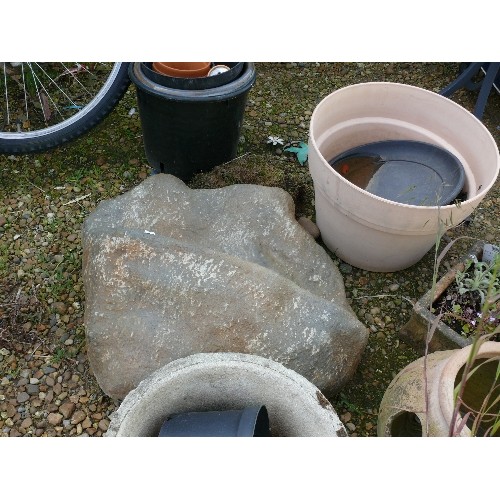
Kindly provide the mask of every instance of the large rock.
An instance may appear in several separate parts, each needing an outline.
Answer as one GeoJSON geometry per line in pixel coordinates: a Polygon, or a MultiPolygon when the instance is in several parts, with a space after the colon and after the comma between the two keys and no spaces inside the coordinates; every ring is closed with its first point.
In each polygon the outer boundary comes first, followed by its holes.
{"type": "Polygon", "coordinates": [[[351,377],[358,364],[368,336],[366,328],[359,322],[346,301],[342,277],[328,255],[296,221],[292,198],[282,189],[251,185],[237,185],[211,190],[192,190],[174,176],[159,174],[150,177],[134,189],[114,199],[102,202],[86,220],[83,229],[83,274],[86,298],[85,319],[89,361],[99,384],[108,395],[120,399],[154,371],[173,360],[204,352],[240,352],[270,358],[301,374],[327,395],[337,392],[351,377]]]}

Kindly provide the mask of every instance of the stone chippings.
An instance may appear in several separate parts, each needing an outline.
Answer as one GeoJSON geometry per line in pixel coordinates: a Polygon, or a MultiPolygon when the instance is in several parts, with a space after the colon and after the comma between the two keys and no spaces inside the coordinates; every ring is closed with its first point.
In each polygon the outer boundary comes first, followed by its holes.
{"type": "MultiPolygon", "coordinates": [[[[0,155],[0,337],[5,324],[11,325],[10,310],[20,305],[12,341],[0,342],[0,379],[8,385],[0,385],[0,436],[33,435],[39,421],[32,413],[45,411],[53,401],[32,409],[29,401],[41,398],[33,394],[26,403],[17,403],[17,393],[26,392],[25,386],[17,386],[23,369],[53,368],[60,374],[80,375],[79,387],[67,390],[66,399],[84,389],[75,406],[86,411],[97,429],[99,416],[106,420],[118,403],[103,394],[89,370],[83,328],[83,313],[85,302],[81,272],[81,223],[100,199],[113,197],[135,186],[149,175],[150,167],[145,163],[138,112],[130,117],[126,112],[137,105],[132,87],[125,95],[108,126],[95,128],[83,139],[46,153],[25,155],[0,155]],[[32,423],[25,419],[6,417],[6,404],[30,410],[32,423]],[[52,359],[61,348],[66,354],[57,365],[52,359]],[[38,298],[39,306],[30,302],[38,298]]],[[[286,141],[304,140],[311,116],[318,102],[337,88],[363,81],[392,81],[419,86],[437,92],[457,77],[458,63],[257,63],[258,78],[249,95],[240,140],[244,154],[233,162],[198,176],[189,184],[193,187],[213,188],[242,183],[281,186],[295,199],[297,215],[314,219],[313,187],[305,166],[301,166],[294,155],[277,146],[263,145],[268,135],[278,136],[286,141]]],[[[422,261],[406,270],[395,273],[373,273],[356,268],[337,260],[345,285],[347,298],[357,316],[370,330],[369,340],[352,381],[330,400],[339,413],[351,436],[376,436],[378,408],[387,387],[398,372],[421,355],[399,339],[398,332],[409,319],[413,305],[431,286],[434,255],[432,250],[422,261]]],[[[500,183],[499,179],[470,219],[448,233],[451,239],[466,236],[498,244],[500,232],[498,209],[500,205],[500,183]]],[[[500,145],[498,121],[500,101],[492,93],[482,121],[500,145]]],[[[459,239],[450,249],[441,266],[440,275],[471,245],[470,239],[459,239]]],[[[473,112],[478,93],[463,90],[452,95],[451,99],[473,112]]],[[[76,436],[77,426],[59,426],[56,431],[48,422],[42,435],[76,436]]],[[[450,241],[443,238],[441,249],[450,241]]],[[[93,435],[100,436],[99,428],[93,435]]]]}
{"type": "Polygon", "coordinates": [[[259,355],[277,361],[304,376],[326,394],[335,393],[349,380],[356,368],[367,341],[368,333],[347,304],[342,277],[328,255],[296,221],[292,198],[282,189],[251,185],[234,185],[219,189],[189,189],[181,180],[169,175],[159,174],[149,178],[126,194],[104,202],[86,219],[82,230],[83,253],[83,277],[86,298],[85,323],[90,365],[102,390],[114,398],[122,398],[152,372],[171,361],[199,352],[240,352],[259,355]]]}
{"type": "MultiPolygon", "coordinates": [[[[109,416],[116,407],[106,402],[98,392],[83,389],[87,385],[88,371],[85,367],[87,360],[82,354],[74,362],[74,369],[66,368],[60,363],[34,357],[25,360],[24,368],[18,372],[16,376],[3,376],[0,380],[0,435],[14,437],[27,436],[103,436],[109,425],[109,416]],[[38,391],[30,390],[30,386],[36,386],[38,391]]],[[[3,347],[0,351],[7,366],[16,360],[16,354],[3,347]]]]}

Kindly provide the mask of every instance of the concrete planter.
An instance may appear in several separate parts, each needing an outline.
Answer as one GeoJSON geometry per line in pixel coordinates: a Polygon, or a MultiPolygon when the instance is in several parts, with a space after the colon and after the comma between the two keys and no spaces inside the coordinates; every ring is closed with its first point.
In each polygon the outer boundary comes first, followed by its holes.
{"type": "Polygon", "coordinates": [[[263,404],[268,410],[271,436],[335,437],[348,435],[330,403],[317,388],[302,376],[278,363],[258,356],[238,353],[200,353],[171,362],[152,374],[127,395],[118,409],[113,415],[106,436],[116,437],[125,436],[158,436],[163,422],[171,415],[196,411],[221,411],[239,409],[263,404]]]}
{"type": "MultiPolygon", "coordinates": [[[[432,290],[428,290],[414,305],[410,319],[401,329],[399,333],[399,338],[422,354],[424,353],[427,334],[429,326],[435,323],[436,319],[436,315],[429,310],[429,306],[431,299],[432,290]]],[[[439,321],[429,345],[429,352],[451,349],[461,348],[471,344],[472,340],[461,335],[448,326],[444,322],[439,321]]],[[[481,260],[484,243],[483,241],[475,243],[466,255],[462,256],[458,263],[449,270],[436,284],[432,303],[438,300],[446,291],[449,286],[454,282],[457,271],[463,271],[466,261],[474,256],[481,260]]]]}

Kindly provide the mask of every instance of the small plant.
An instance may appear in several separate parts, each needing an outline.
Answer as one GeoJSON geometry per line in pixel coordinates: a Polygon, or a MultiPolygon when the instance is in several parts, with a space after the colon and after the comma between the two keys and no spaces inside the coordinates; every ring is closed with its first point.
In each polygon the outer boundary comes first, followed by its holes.
{"type": "Polygon", "coordinates": [[[342,392],[339,395],[339,405],[346,409],[348,411],[352,414],[362,415],[363,412],[361,410],[358,406],[353,403],[350,402],[346,395],[342,392]]]}
{"type": "Polygon", "coordinates": [[[481,300],[481,305],[483,305],[488,291],[493,296],[497,295],[500,291],[500,280],[498,275],[494,271],[496,266],[500,266],[500,254],[497,254],[495,258],[488,264],[484,262],[480,262],[475,256],[467,261],[465,265],[464,271],[457,271],[456,278],[456,282],[458,286],[458,292],[462,295],[468,292],[470,293],[477,292],[481,300]],[[473,267],[469,270],[473,262],[473,267]]]}
{"type": "MultiPolygon", "coordinates": [[[[500,289],[498,279],[500,272],[500,256],[495,255],[484,262],[478,262],[477,258],[466,262],[464,270],[442,295],[445,299],[441,306],[441,312],[429,323],[424,356],[424,377],[425,413],[429,413],[429,391],[427,375],[427,359],[430,343],[438,324],[442,320],[458,332],[457,327],[460,323],[451,325],[445,319],[449,317],[458,318],[462,323],[462,334],[470,338],[472,342],[470,354],[462,370],[462,375],[455,385],[452,416],[450,420],[448,433],[450,437],[460,435],[464,426],[468,424],[472,436],[496,436],[500,431],[500,356],[494,356],[485,361],[478,355],[481,345],[486,341],[500,339],[500,289]],[[469,383],[475,399],[471,405],[466,404],[469,398],[466,393],[469,383]],[[480,381],[475,376],[479,369],[490,370],[488,375],[484,379],[482,373],[480,381]],[[475,265],[469,270],[472,263],[475,265]]],[[[442,234],[438,234],[436,242],[433,281],[430,297],[435,296],[438,267],[444,256],[458,239],[467,237],[462,236],[448,243],[438,256],[438,248],[442,234]]],[[[424,434],[429,435],[429,423],[427,419],[424,434]]],[[[429,311],[434,312],[432,297],[429,302],[429,311]]],[[[482,254],[485,258],[485,245],[482,254]]]]}
{"type": "MultiPolygon", "coordinates": [[[[491,335],[500,324],[500,281],[499,277],[500,263],[500,257],[498,253],[490,259],[485,259],[483,251],[483,261],[479,261],[476,256],[466,260],[463,271],[457,270],[454,280],[436,302],[433,311],[439,310],[440,320],[456,332],[464,337],[471,338],[475,335],[480,324],[483,335],[491,335]]],[[[494,336],[489,340],[500,340],[500,335],[494,336]]]]}
{"type": "Polygon", "coordinates": [[[54,354],[51,359],[51,363],[58,363],[65,359],[69,356],[68,352],[64,349],[62,348],[58,348],[54,354]]]}

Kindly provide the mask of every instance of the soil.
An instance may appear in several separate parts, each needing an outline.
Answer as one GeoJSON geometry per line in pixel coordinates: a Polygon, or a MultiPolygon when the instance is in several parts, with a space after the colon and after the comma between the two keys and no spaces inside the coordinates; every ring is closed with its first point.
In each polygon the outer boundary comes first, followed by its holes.
{"type": "MultiPolygon", "coordinates": [[[[482,310],[481,297],[477,291],[472,292],[468,291],[462,294],[459,293],[459,287],[454,281],[434,304],[437,313],[443,314],[440,320],[459,334],[467,338],[471,337],[477,332],[480,325],[485,325],[480,329],[487,333],[492,333],[500,324],[500,300],[496,302],[483,323],[481,322],[482,310]],[[458,305],[459,311],[456,310],[458,305]]],[[[490,338],[489,340],[500,341],[500,331],[490,338]]]]}

